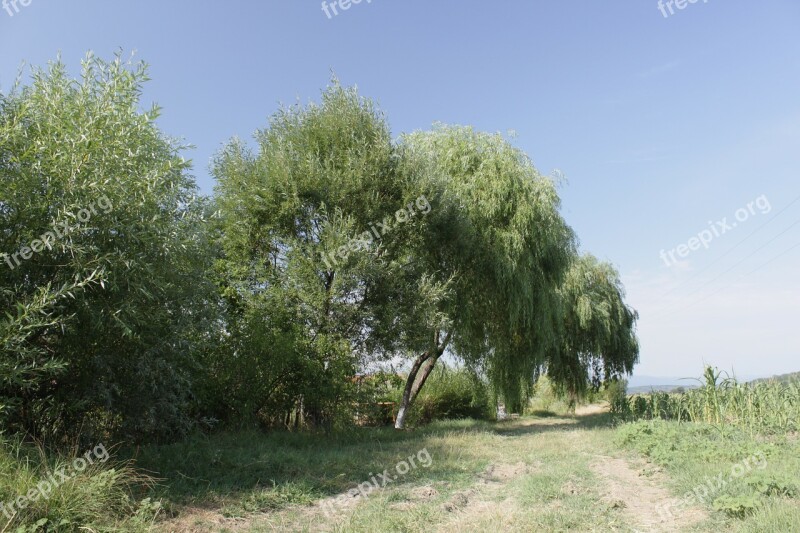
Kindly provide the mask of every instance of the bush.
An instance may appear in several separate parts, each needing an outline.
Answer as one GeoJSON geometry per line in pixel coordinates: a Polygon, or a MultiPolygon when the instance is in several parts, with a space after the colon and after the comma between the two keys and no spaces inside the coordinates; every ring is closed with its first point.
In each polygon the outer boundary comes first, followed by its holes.
{"type": "Polygon", "coordinates": [[[111,461],[106,449],[102,446],[103,453],[95,454],[91,463],[86,460],[84,468],[76,465],[76,461],[85,458],[79,452],[74,454],[49,454],[45,450],[16,442],[0,441],[0,518],[5,526],[3,530],[30,531],[147,531],[161,510],[160,502],[153,502],[148,498],[138,500],[137,496],[153,486],[153,479],[134,470],[129,462],[111,461]],[[27,497],[23,508],[15,501],[22,496],[27,497]],[[68,478],[60,477],[59,472],[68,478]]]}
{"type": "Polygon", "coordinates": [[[196,198],[197,190],[181,148],[158,129],[159,108],[141,111],[140,95],[147,76],[144,65],[128,65],[119,58],[109,63],[89,56],[84,62],[80,80],[69,78],[66,66],[58,61],[46,69],[33,69],[32,83],[0,94],[0,257],[3,261],[0,275],[0,335],[0,424],[5,430],[63,444],[84,437],[84,446],[111,435],[120,440],[169,440],[181,437],[192,428],[188,413],[193,373],[197,371],[194,356],[214,315],[213,288],[205,278],[209,255],[205,246],[204,203],[196,198]]]}
{"type": "Polygon", "coordinates": [[[723,495],[716,499],[713,504],[713,509],[724,513],[731,517],[738,518],[743,518],[756,512],[759,507],[759,502],[754,496],[737,496],[723,495]]]}
{"type": "Polygon", "coordinates": [[[628,420],[632,414],[628,400],[627,389],[627,380],[613,380],[606,384],[606,397],[610,405],[610,411],[614,419],[619,420],[628,420]]]}
{"type": "Polygon", "coordinates": [[[354,402],[352,417],[356,424],[364,426],[380,426],[392,424],[398,407],[395,397],[403,392],[404,380],[395,373],[378,372],[373,374],[357,376],[354,380],[356,386],[353,396],[354,402]]]}
{"type": "Polygon", "coordinates": [[[412,406],[409,418],[411,422],[416,424],[425,423],[438,419],[457,419],[461,418],[488,419],[494,417],[494,410],[491,404],[488,385],[472,372],[466,369],[450,369],[443,365],[438,370],[434,370],[412,406]]]}

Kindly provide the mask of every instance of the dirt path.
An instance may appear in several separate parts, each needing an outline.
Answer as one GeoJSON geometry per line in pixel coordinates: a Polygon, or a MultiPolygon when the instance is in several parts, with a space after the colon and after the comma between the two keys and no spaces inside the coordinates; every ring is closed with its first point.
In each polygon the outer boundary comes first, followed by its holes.
{"type": "Polygon", "coordinates": [[[629,462],[622,458],[605,456],[595,456],[595,461],[591,464],[592,470],[605,482],[606,499],[611,505],[619,507],[636,531],[657,533],[666,532],[685,531],[707,518],[706,513],[698,508],[687,508],[675,513],[670,512],[666,504],[675,500],[663,486],[665,478],[657,473],[652,473],[647,477],[642,477],[644,464],[637,465],[640,468],[633,468],[629,462]]]}
{"type": "Polygon", "coordinates": [[[189,510],[177,519],[162,524],[159,531],[182,532],[241,531],[370,531],[378,529],[461,533],[465,531],[605,531],[663,532],[688,531],[708,517],[702,509],[684,508],[672,515],[664,510],[674,498],[665,487],[668,479],[643,461],[628,460],[613,448],[612,430],[585,422],[603,415],[603,406],[589,406],[578,410],[576,417],[524,418],[498,424],[490,433],[453,444],[443,438],[459,454],[466,450],[488,460],[484,469],[465,483],[463,477],[447,475],[423,479],[420,485],[393,486],[367,498],[354,497],[346,493],[321,500],[310,506],[293,506],[271,513],[258,513],[242,518],[229,518],[214,510],[189,510]]]}

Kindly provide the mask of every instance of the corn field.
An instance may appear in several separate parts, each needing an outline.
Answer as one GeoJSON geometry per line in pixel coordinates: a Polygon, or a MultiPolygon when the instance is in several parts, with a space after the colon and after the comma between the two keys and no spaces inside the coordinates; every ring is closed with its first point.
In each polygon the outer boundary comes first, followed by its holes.
{"type": "Polygon", "coordinates": [[[721,428],[730,427],[739,427],[752,433],[768,431],[798,431],[800,427],[800,380],[784,383],[772,381],[753,383],[741,383],[717,370],[707,366],[699,388],[680,393],[655,392],[643,395],[622,395],[611,399],[612,414],[618,419],[628,421],[643,419],[661,419],[710,424],[721,428]]]}

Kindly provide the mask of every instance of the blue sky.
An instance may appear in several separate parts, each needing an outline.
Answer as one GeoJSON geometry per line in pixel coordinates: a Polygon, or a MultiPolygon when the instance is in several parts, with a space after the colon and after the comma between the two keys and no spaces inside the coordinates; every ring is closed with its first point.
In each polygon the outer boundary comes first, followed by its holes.
{"type": "Polygon", "coordinates": [[[577,232],[583,249],[616,264],[622,274],[631,304],[639,310],[642,354],[638,375],[695,376],[706,362],[748,377],[800,370],[800,329],[797,325],[800,284],[796,276],[800,255],[800,185],[800,5],[796,0],[744,1],[701,0],[664,18],[656,0],[604,2],[365,0],[328,19],[317,0],[126,2],[32,0],[30,5],[0,12],[0,90],[8,90],[22,63],[41,65],[61,54],[74,73],[87,50],[107,58],[120,49],[148,62],[153,80],[146,87],[143,102],[163,105],[162,129],[196,146],[190,156],[202,191],[211,194],[214,185],[208,171],[211,156],[234,135],[248,139],[282,103],[315,101],[333,73],[346,85],[355,85],[385,111],[395,134],[430,127],[433,122],[469,124],[485,131],[516,132],[515,143],[527,152],[544,175],[557,169],[567,178],[561,189],[564,216],[577,232]],[[691,239],[715,228],[718,234],[700,248],[691,239]],[[673,262],[659,256],[672,250],[673,262]]]}

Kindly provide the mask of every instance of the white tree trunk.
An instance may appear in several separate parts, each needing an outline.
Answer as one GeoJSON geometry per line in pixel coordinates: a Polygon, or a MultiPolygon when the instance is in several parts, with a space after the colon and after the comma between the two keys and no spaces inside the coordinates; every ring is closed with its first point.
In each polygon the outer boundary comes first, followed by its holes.
{"type": "Polygon", "coordinates": [[[404,429],[405,420],[407,412],[407,409],[405,405],[401,405],[398,412],[395,422],[395,428],[400,430],[404,429]]]}

